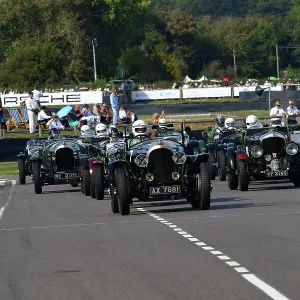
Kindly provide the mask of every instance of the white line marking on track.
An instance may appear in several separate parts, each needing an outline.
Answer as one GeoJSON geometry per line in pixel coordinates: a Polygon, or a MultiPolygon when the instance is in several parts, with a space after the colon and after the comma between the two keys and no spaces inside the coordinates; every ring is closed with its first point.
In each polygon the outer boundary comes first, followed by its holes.
{"type": "Polygon", "coordinates": [[[222,255],[217,257],[220,259],[223,260],[230,260],[230,257],[229,257],[225,255],[222,255]]]}
{"type": "Polygon", "coordinates": [[[0,221],[2,217],[6,207],[8,206],[12,198],[12,196],[16,183],[16,181],[14,180],[10,180],[12,184],[11,187],[11,188],[8,199],[4,206],[0,209],[0,221]]]}
{"type": "Polygon", "coordinates": [[[273,299],[278,300],[290,300],[275,289],[263,281],[261,280],[253,274],[243,274],[242,277],[243,277],[248,281],[257,287],[264,292],[273,299]]]}
{"type": "MultiPolygon", "coordinates": [[[[199,240],[180,228],[173,228],[174,231],[184,237],[193,242],[195,245],[200,246],[203,250],[210,251],[212,254],[217,256],[220,260],[224,262],[231,267],[245,279],[252,284],[258,288],[273,299],[276,300],[290,300],[275,289],[257,277],[253,274],[249,274],[249,270],[242,266],[237,262],[232,260],[226,255],[222,255],[222,252],[214,249],[213,247],[209,246],[203,242],[199,241],[199,240]]],[[[146,211],[143,211],[147,214],[156,219],[159,218],[157,215],[154,215],[146,211]]],[[[139,207],[137,210],[142,211],[139,207]]],[[[163,223],[166,225],[169,223],[163,223]]],[[[217,215],[213,217],[218,217],[217,215]]],[[[188,217],[184,219],[189,219],[188,217]]]]}
{"type": "Polygon", "coordinates": [[[228,264],[229,266],[236,267],[241,265],[235,261],[228,261],[224,263],[228,264]]]}

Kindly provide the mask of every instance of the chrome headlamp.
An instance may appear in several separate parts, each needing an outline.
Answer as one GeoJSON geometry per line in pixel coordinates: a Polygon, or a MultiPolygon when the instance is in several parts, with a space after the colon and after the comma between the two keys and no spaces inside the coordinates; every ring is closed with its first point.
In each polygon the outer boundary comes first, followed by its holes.
{"type": "Polygon", "coordinates": [[[289,143],[286,147],[286,153],[289,155],[295,155],[297,154],[299,149],[297,144],[293,143],[289,143]]]}
{"type": "Polygon", "coordinates": [[[261,146],[256,145],[252,147],[250,151],[252,157],[253,156],[254,158],[258,158],[261,157],[263,154],[263,150],[261,146]]]}
{"type": "Polygon", "coordinates": [[[173,160],[176,164],[181,165],[185,163],[187,158],[187,157],[184,152],[179,151],[175,153],[172,158],[173,160]]]}
{"type": "Polygon", "coordinates": [[[148,159],[146,155],[147,154],[139,154],[134,160],[135,164],[139,167],[143,168],[147,167],[148,163],[148,159]]]}

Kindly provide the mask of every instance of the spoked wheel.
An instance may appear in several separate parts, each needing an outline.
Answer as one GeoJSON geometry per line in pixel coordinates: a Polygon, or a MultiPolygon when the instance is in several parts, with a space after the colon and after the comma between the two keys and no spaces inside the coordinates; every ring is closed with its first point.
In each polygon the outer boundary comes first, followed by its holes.
{"type": "Polygon", "coordinates": [[[95,165],[94,168],[94,172],[95,190],[95,196],[97,200],[103,200],[104,198],[104,182],[103,169],[101,165],[95,165]]]}
{"type": "Polygon", "coordinates": [[[82,180],[84,195],[86,196],[90,196],[90,176],[89,169],[87,169],[85,168],[83,172],[83,176],[82,180]]]}
{"type": "Polygon", "coordinates": [[[115,178],[116,194],[118,201],[119,210],[122,216],[123,215],[129,215],[130,211],[130,201],[131,203],[129,192],[127,185],[125,170],[121,168],[119,168],[115,170],[115,178]]]}
{"type": "Polygon", "coordinates": [[[25,159],[19,158],[18,161],[18,167],[19,183],[20,185],[24,185],[26,183],[25,166],[25,159]]]}
{"type": "Polygon", "coordinates": [[[197,175],[196,180],[196,190],[195,197],[191,198],[191,204],[194,209],[208,210],[210,208],[211,190],[210,173],[209,168],[209,164],[207,163],[201,163],[200,166],[200,174],[197,175]]]}
{"type": "Polygon", "coordinates": [[[42,192],[42,181],[40,171],[40,162],[38,161],[33,161],[32,164],[32,170],[33,178],[34,190],[36,194],[41,194],[42,192]]]}
{"type": "Polygon", "coordinates": [[[246,161],[242,160],[238,160],[237,163],[238,171],[239,187],[240,191],[248,191],[249,182],[249,178],[247,168],[246,161]]]}
{"type": "Polygon", "coordinates": [[[238,176],[236,174],[230,173],[228,175],[228,186],[230,190],[237,190],[238,186],[238,176]]]}
{"type": "Polygon", "coordinates": [[[221,181],[225,181],[226,179],[226,159],[225,154],[223,150],[219,150],[217,153],[218,169],[219,180],[221,181]]]}
{"type": "Polygon", "coordinates": [[[215,162],[215,158],[214,153],[209,153],[209,162],[210,178],[211,180],[215,180],[216,175],[217,171],[217,170],[215,162]]]}

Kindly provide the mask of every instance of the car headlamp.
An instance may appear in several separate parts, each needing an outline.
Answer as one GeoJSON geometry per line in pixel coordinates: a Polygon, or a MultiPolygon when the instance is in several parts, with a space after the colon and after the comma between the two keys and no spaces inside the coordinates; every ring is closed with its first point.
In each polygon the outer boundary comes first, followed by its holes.
{"type": "Polygon", "coordinates": [[[289,143],[286,147],[286,153],[289,155],[295,155],[297,154],[299,149],[297,144],[293,143],[289,143]]]}
{"type": "Polygon", "coordinates": [[[148,159],[146,155],[144,154],[139,154],[134,160],[135,164],[139,167],[143,168],[147,167],[148,163],[148,159]]]}
{"type": "Polygon", "coordinates": [[[173,158],[173,160],[176,164],[181,165],[185,163],[187,158],[187,157],[184,152],[179,151],[175,153],[172,158],[173,158]]]}
{"type": "Polygon", "coordinates": [[[273,159],[272,158],[270,154],[266,154],[265,156],[264,154],[265,161],[269,162],[273,159]]]}
{"type": "Polygon", "coordinates": [[[258,158],[261,157],[263,154],[263,150],[261,146],[256,145],[252,147],[250,151],[252,157],[253,156],[254,158],[258,158]]]}

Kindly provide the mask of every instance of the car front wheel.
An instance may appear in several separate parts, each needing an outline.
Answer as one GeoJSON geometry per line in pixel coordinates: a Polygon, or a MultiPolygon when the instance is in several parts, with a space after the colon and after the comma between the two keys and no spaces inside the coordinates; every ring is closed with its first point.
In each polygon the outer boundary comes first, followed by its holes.
{"type": "Polygon", "coordinates": [[[24,185],[26,183],[25,166],[25,160],[21,158],[19,158],[18,161],[18,167],[19,183],[20,185],[24,185]]]}
{"type": "Polygon", "coordinates": [[[39,161],[33,161],[32,164],[32,170],[33,178],[34,190],[36,194],[41,194],[42,192],[42,181],[40,173],[40,165],[39,161]]]}
{"type": "Polygon", "coordinates": [[[121,215],[129,215],[130,211],[130,199],[129,190],[128,190],[126,177],[125,170],[121,168],[117,168],[115,171],[115,180],[116,194],[118,201],[119,210],[121,215]]]}

